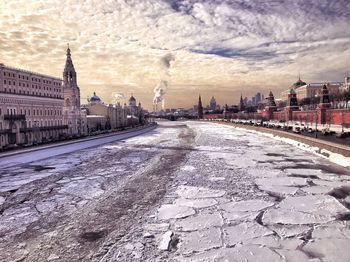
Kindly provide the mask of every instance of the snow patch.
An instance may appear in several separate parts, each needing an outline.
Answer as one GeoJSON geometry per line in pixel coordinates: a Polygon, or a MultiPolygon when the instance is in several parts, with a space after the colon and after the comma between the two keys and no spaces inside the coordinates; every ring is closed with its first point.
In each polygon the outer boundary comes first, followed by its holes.
{"type": "Polygon", "coordinates": [[[224,196],[226,192],[222,190],[215,190],[207,188],[200,187],[186,186],[180,186],[176,191],[176,193],[180,196],[184,198],[215,198],[224,196]]]}
{"type": "Polygon", "coordinates": [[[188,166],[183,166],[181,169],[182,171],[191,172],[196,170],[196,168],[192,166],[186,165],[188,166]]]}

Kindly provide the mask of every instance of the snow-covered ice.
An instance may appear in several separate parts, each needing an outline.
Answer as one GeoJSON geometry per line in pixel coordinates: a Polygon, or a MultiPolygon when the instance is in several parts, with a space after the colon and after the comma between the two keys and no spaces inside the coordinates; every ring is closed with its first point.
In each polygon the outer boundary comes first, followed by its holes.
{"type": "MultiPolygon", "coordinates": [[[[350,256],[346,247],[350,245],[349,215],[350,195],[350,178],[348,170],[330,163],[325,157],[313,154],[314,148],[300,149],[301,145],[284,140],[212,123],[186,122],[187,126],[196,135],[192,147],[188,148],[185,160],[171,173],[161,173],[175,179],[167,184],[164,198],[149,207],[148,213],[142,218],[143,224],[134,224],[115,248],[115,259],[125,251],[131,254],[128,261],[192,261],[296,261],[301,262],[350,261],[350,256]]],[[[9,167],[0,171],[0,206],[14,198],[22,200],[29,194],[38,194],[36,201],[25,201],[14,207],[6,208],[0,216],[0,234],[14,234],[25,232],[27,227],[36,222],[44,215],[59,212],[71,212],[105,196],[111,186],[111,180],[118,187],[125,179],[142,173],[153,155],[162,158],[162,152],[173,146],[180,133],[177,128],[167,128],[150,134],[106,145],[36,162],[37,166],[55,168],[38,171],[32,166],[9,167]],[[35,184],[41,181],[46,181],[39,190],[35,184]],[[107,155],[110,160],[107,164],[100,165],[107,155]],[[89,165],[95,168],[86,170],[89,165]]],[[[130,213],[136,207],[130,207],[130,213]]]]}
{"type": "Polygon", "coordinates": [[[168,231],[164,233],[160,242],[158,246],[158,249],[163,250],[168,250],[169,248],[169,247],[171,240],[172,235],[173,237],[173,233],[172,231],[168,231]]]}
{"type": "Polygon", "coordinates": [[[346,185],[349,181],[347,176],[342,175],[337,171],[331,172],[331,165],[323,159],[297,147],[285,144],[286,141],[277,141],[267,137],[215,124],[204,123],[187,123],[197,134],[195,150],[190,153],[185,165],[178,172],[179,185],[170,191],[165,205],[174,206],[184,206],[194,208],[197,212],[177,219],[173,214],[162,220],[158,217],[157,221],[167,221],[171,230],[179,237],[178,252],[170,257],[178,261],[296,261],[320,262],[324,254],[312,242],[317,239],[341,238],[349,240],[350,236],[338,220],[339,215],[346,215],[349,211],[341,202],[346,202],[346,196],[341,200],[327,194],[333,189],[346,185]],[[329,230],[331,236],[319,233],[319,228],[328,227],[332,224],[337,230],[329,230]],[[311,252],[316,256],[310,257],[311,252]]]}
{"type": "Polygon", "coordinates": [[[192,208],[187,206],[173,205],[163,205],[158,209],[158,213],[157,215],[158,219],[163,220],[165,220],[174,218],[182,218],[187,217],[191,215],[195,214],[195,210],[192,208]]]}

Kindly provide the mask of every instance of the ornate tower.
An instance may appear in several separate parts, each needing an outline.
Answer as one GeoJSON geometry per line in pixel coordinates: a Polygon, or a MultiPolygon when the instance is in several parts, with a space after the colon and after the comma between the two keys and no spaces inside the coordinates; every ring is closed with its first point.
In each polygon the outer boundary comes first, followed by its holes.
{"type": "Polygon", "coordinates": [[[80,110],[80,90],[77,84],[77,77],[72,60],[71,55],[71,51],[68,45],[66,56],[66,60],[65,67],[63,73],[63,89],[64,93],[65,105],[67,107],[73,107],[71,108],[78,107],[80,110]]]}
{"type": "Polygon", "coordinates": [[[72,60],[71,55],[71,51],[68,45],[66,56],[66,60],[65,67],[63,73],[63,85],[64,105],[63,112],[65,121],[68,126],[68,134],[71,136],[77,136],[81,135],[84,129],[81,125],[82,125],[81,113],[80,106],[80,90],[77,84],[77,77],[72,60]]]}
{"type": "Polygon", "coordinates": [[[199,96],[198,105],[198,118],[201,119],[203,118],[203,108],[200,94],[199,96]]]}
{"type": "Polygon", "coordinates": [[[317,109],[318,111],[318,115],[320,116],[319,120],[321,124],[325,124],[328,122],[330,122],[330,119],[327,119],[327,108],[328,110],[331,106],[331,103],[329,93],[326,82],[323,86],[321,93],[321,97],[320,102],[317,109]]]}
{"type": "Polygon", "coordinates": [[[288,100],[286,108],[285,106],[286,118],[289,120],[293,120],[293,111],[298,111],[299,109],[297,97],[295,90],[292,87],[288,95],[288,100]]]}
{"type": "Polygon", "coordinates": [[[267,119],[269,120],[273,119],[273,112],[277,111],[277,108],[273,93],[272,92],[271,90],[268,97],[268,101],[266,107],[265,106],[265,111],[267,115],[267,119]]]}

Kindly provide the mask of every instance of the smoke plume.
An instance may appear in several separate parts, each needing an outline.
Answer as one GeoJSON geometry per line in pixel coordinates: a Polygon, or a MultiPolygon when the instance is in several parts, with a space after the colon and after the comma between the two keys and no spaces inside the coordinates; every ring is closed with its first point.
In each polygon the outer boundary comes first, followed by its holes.
{"type": "Polygon", "coordinates": [[[171,54],[167,54],[160,59],[160,81],[154,89],[154,94],[153,103],[157,109],[157,104],[162,102],[166,93],[168,85],[168,80],[170,76],[169,70],[171,66],[171,62],[175,60],[175,57],[171,54]]]}
{"type": "Polygon", "coordinates": [[[112,96],[114,100],[114,103],[122,102],[126,98],[124,94],[120,92],[114,92],[112,96]]]}

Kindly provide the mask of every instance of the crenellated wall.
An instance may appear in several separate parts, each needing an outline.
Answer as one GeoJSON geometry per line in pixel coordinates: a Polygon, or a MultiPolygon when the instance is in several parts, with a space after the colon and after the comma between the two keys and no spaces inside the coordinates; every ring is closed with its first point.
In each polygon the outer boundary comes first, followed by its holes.
{"type": "MultiPolygon", "coordinates": [[[[305,111],[292,111],[290,117],[287,110],[281,111],[277,111],[273,112],[271,119],[266,111],[259,113],[248,113],[244,112],[234,113],[227,113],[225,118],[232,119],[245,119],[268,120],[272,120],[284,122],[291,120],[295,121],[304,122],[314,123],[317,121],[318,124],[332,124],[339,125],[344,124],[350,126],[350,109],[321,109],[319,108],[315,110],[305,111]]],[[[223,118],[223,114],[211,114],[209,115],[204,115],[203,118],[206,119],[218,119],[223,118]]]]}

